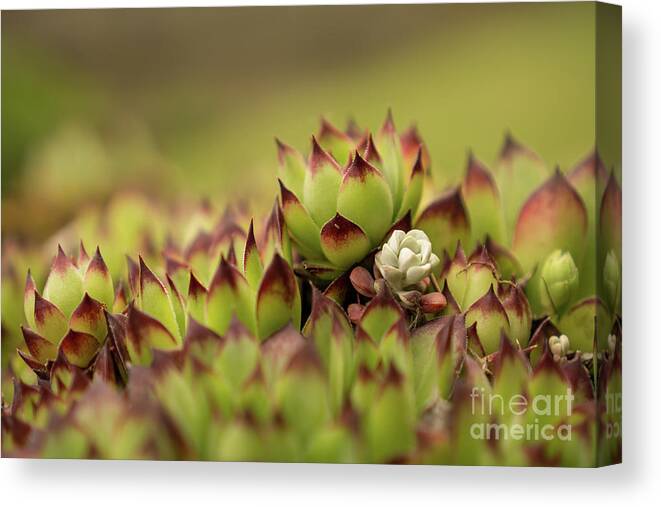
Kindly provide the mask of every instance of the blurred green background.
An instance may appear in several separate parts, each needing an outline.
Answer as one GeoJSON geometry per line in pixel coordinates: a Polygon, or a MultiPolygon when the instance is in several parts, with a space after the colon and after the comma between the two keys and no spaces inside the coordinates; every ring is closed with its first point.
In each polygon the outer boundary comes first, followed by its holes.
{"type": "MultiPolygon", "coordinates": [[[[378,128],[390,106],[400,130],[415,121],[431,151],[435,180],[440,188],[458,181],[470,148],[489,165],[496,158],[506,130],[534,149],[549,163],[567,169],[593,148],[595,135],[595,62],[594,3],[565,3],[561,4],[516,4],[119,10],[2,12],[2,234],[24,240],[44,239],[74,214],[79,205],[103,201],[118,188],[137,187],[162,196],[209,197],[219,202],[240,194],[270,205],[275,194],[276,136],[307,152],[310,134],[316,131],[321,114],[342,127],[351,116],[363,126],[378,128]]],[[[609,168],[618,159],[602,153],[609,168]]]]}

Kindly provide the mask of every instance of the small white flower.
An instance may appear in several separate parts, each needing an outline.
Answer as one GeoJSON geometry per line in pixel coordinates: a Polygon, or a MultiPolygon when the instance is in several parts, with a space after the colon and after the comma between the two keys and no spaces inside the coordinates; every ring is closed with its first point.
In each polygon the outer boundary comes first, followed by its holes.
{"type": "Polygon", "coordinates": [[[563,358],[569,353],[570,349],[570,345],[569,338],[565,334],[558,336],[551,336],[548,341],[549,347],[552,354],[555,360],[558,361],[563,358]]]}
{"type": "Polygon", "coordinates": [[[379,252],[375,255],[375,262],[378,270],[394,291],[398,292],[404,290],[413,288],[430,274],[432,270],[440,263],[439,258],[432,252],[431,243],[428,237],[423,231],[414,229],[405,234],[403,230],[395,230],[379,252]]]}

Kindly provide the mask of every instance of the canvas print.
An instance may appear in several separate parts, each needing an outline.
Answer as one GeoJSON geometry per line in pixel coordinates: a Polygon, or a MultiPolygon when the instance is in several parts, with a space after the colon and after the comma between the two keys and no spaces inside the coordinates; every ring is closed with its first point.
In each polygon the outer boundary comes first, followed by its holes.
{"type": "Polygon", "coordinates": [[[622,455],[621,11],[617,6],[591,2],[549,3],[35,11],[2,12],[2,457],[591,467],[619,463],[622,455]]]}

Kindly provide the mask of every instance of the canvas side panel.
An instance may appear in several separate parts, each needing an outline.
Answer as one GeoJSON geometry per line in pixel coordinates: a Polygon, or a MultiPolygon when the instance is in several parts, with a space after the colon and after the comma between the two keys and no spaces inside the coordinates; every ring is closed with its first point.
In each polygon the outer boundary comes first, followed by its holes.
{"type": "Polygon", "coordinates": [[[598,205],[597,254],[597,280],[598,294],[606,312],[597,312],[595,344],[597,370],[597,412],[598,416],[596,465],[601,466],[621,462],[622,454],[622,300],[622,214],[621,95],[622,42],[621,37],[621,6],[596,3],[596,91],[595,118],[596,146],[607,170],[607,177],[597,181],[595,201],[598,205]]]}

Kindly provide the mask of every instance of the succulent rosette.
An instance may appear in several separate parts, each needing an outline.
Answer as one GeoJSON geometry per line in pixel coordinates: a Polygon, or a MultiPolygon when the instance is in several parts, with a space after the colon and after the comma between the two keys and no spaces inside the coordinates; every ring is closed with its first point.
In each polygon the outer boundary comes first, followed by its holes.
{"type": "Polygon", "coordinates": [[[305,259],[304,267],[317,277],[328,280],[335,278],[348,268],[362,260],[374,249],[379,247],[392,226],[408,214],[415,215],[421,199],[424,176],[429,163],[423,144],[415,129],[399,136],[390,113],[376,137],[368,133],[353,138],[324,121],[318,137],[313,137],[311,153],[307,159],[293,148],[278,141],[281,200],[284,217],[293,241],[305,259]]]}

